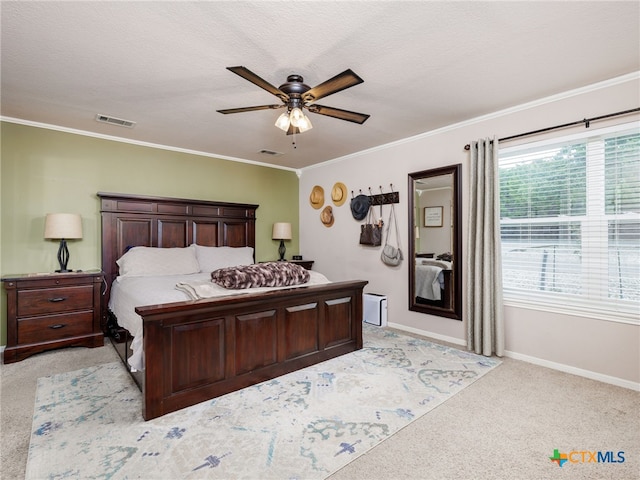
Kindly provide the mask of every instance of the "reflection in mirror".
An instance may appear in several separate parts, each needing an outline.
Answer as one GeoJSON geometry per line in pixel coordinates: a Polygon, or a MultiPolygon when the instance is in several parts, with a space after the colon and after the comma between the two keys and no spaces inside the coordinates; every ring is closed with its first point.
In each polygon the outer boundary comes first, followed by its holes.
{"type": "Polygon", "coordinates": [[[409,228],[409,257],[413,262],[409,269],[409,310],[462,320],[461,283],[461,165],[453,165],[409,174],[409,228]]]}

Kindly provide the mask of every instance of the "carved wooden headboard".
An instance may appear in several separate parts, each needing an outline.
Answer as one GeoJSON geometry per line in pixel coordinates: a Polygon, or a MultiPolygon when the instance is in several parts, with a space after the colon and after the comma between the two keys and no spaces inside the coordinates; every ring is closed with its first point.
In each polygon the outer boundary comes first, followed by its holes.
{"type": "Polygon", "coordinates": [[[186,247],[193,243],[205,246],[229,246],[236,247],[249,246],[255,248],[255,213],[258,205],[144,196],[98,192],[97,196],[101,199],[102,249],[102,267],[107,285],[104,301],[105,310],[108,303],[111,284],[118,274],[116,260],[122,256],[128,248],[135,246],[168,247],[186,247]]]}

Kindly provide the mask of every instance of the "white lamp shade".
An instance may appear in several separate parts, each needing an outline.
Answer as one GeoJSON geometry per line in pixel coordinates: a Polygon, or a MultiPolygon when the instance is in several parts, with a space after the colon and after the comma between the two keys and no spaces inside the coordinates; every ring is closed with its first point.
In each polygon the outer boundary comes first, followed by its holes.
{"type": "Polygon", "coordinates": [[[291,223],[285,223],[279,222],[273,224],[272,239],[283,240],[290,240],[292,237],[291,223]]]}
{"type": "Polygon", "coordinates": [[[295,127],[300,127],[300,125],[304,122],[304,118],[305,116],[303,112],[300,108],[296,107],[291,110],[290,116],[290,120],[291,124],[295,127]]]}
{"type": "Polygon", "coordinates": [[[46,239],[82,239],[82,223],[81,216],[77,214],[62,213],[46,214],[44,237],[46,239]]]}
{"type": "Polygon", "coordinates": [[[313,127],[310,120],[309,119],[306,115],[303,115],[303,117],[299,123],[298,128],[300,131],[300,133],[303,133],[309,130],[313,127]]]}
{"type": "Polygon", "coordinates": [[[275,126],[286,132],[288,130],[290,123],[289,113],[282,113],[278,118],[275,124],[275,126]]]}

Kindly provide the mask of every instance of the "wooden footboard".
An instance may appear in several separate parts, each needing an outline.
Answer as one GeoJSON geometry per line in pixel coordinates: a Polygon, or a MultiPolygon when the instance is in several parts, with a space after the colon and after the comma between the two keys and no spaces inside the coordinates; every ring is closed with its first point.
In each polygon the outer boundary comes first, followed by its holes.
{"type": "Polygon", "coordinates": [[[362,293],[367,281],[353,281],[275,291],[264,294],[251,294],[215,300],[202,300],[141,307],[136,308],[136,312],[143,318],[145,366],[143,389],[143,416],[147,420],[362,348],[362,293]]]}

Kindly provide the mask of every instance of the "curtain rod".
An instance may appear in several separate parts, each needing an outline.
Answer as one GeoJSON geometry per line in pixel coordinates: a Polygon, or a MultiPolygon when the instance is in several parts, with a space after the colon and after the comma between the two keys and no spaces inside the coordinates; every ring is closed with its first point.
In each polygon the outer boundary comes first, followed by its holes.
{"type": "MultiPolygon", "coordinates": [[[[510,136],[498,139],[499,142],[509,141],[514,139],[546,132],[581,124],[585,123],[585,128],[589,128],[591,122],[613,117],[624,115],[640,111],[640,108],[635,108],[633,109],[627,110],[591,118],[587,119],[587,118],[577,121],[555,126],[532,131],[510,136]]],[[[470,150],[470,144],[466,144],[464,148],[466,150],[470,150]]]]}

